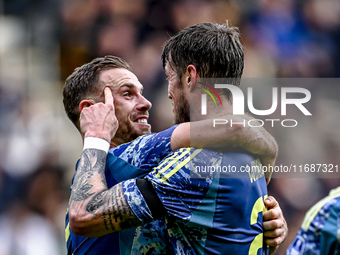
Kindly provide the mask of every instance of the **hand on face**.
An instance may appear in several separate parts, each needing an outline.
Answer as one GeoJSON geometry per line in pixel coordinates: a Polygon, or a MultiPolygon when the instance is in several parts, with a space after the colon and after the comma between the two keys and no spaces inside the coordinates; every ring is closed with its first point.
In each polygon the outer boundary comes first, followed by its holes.
{"type": "MultiPolygon", "coordinates": [[[[83,137],[95,137],[104,139],[110,143],[116,132],[118,128],[118,122],[115,114],[115,110],[113,102],[113,97],[110,88],[106,87],[104,91],[105,100],[104,103],[100,102],[95,104],[91,103],[92,104],[86,103],[87,107],[83,106],[81,111],[80,118],[80,126],[83,137]]],[[[85,105],[85,101],[90,101],[88,100],[83,100],[81,104],[85,105]]]]}

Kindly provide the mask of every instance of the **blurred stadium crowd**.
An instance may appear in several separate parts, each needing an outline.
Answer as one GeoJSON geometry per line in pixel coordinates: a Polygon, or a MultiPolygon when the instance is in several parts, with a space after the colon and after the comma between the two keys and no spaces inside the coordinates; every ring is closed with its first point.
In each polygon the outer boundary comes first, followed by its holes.
{"type": "MultiPolygon", "coordinates": [[[[336,0],[263,0],[259,1],[243,0],[73,0],[1,0],[0,5],[0,236],[0,255],[65,254],[64,233],[64,217],[69,195],[69,188],[74,170],[74,165],[80,154],[82,145],[80,136],[67,118],[62,105],[61,91],[64,80],[77,67],[95,57],[110,54],[119,56],[128,61],[144,86],[144,95],[154,104],[149,116],[153,131],[157,132],[172,125],[171,106],[167,99],[167,87],[160,60],[163,42],[182,28],[200,22],[224,22],[228,19],[230,23],[240,28],[245,51],[245,63],[244,78],[317,78],[317,84],[311,85],[309,89],[318,98],[310,101],[313,117],[301,119],[301,128],[293,131],[277,128],[268,128],[277,140],[280,148],[277,164],[304,163],[340,163],[339,101],[340,89],[335,84],[340,75],[340,2],[336,0]],[[323,86],[323,81],[330,82],[330,86],[323,86]]],[[[339,174],[331,177],[325,175],[317,178],[274,178],[269,186],[269,193],[279,201],[289,226],[290,233],[285,243],[276,254],[283,254],[299,227],[306,210],[340,183],[339,174]]],[[[259,100],[266,106],[266,98],[259,100]]]]}

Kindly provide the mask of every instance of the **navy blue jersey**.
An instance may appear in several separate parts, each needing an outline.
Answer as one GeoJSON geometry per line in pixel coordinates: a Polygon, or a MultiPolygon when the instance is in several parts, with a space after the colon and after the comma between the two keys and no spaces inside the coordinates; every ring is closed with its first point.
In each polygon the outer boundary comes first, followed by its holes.
{"type": "MultiPolygon", "coordinates": [[[[170,247],[168,241],[165,225],[162,221],[156,221],[136,229],[130,229],[107,235],[97,238],[88,238],[76,235],[72,233],[69,227],[68,209],[67,211],[65,225],[65,236],[68,254],[95,254],[115,254],[119,255],[124,254],[141,254],[141,251],[149,251],[149,254],[167,254],[170,247]]],[[[110,149],[107,158],[105,173],[107,184],[109,188],[124,180],[145,176],[153,167],[157,166],[159,162],[171,152],[170,139],[172,133],[176,126],[174,126],[166,130],[155,134],[151,134],[140,137],[133,141],[114,148],[110,149]],[[115,163],[115,169],[111,168],[115,163]],[[117,164],[121,164],[121,167],[117,167],[117,164]]]]}
{"type": "MultiPolygon", "coordinates": [[[[151,182],[167,212],[165,221],[172,248],[178,254],[267,254],[268,250],[263,241],[263,222],[264,200],[267,196],[267,187],[264,175],[259,161],[246,154],[238,153],[219,153],[207,150],[199,150],[191,148],[185,148],[172,153],[167,157],[151,172],[145,178],[151,182]]],[[[124,194],[131,208],[139,219],[144,222],[152,221],[152,217],[148,207],[138,188],[135,180],[123,181],[124,194]]]]}

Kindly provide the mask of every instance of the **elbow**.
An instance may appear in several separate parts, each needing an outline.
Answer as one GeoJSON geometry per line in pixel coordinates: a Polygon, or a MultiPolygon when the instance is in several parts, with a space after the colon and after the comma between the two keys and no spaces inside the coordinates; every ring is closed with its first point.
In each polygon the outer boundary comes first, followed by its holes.
{"type": "Polygon", "coordinates": [[[273,144],[274,148],[274,156],[275,162],[278,156],[279,148],[279,147],[277,142],[274,138],[274,146],[273,144]]]}
{"type": "Polygon", "coordinates": [[[276,160],[278,156],[279,148],[279,147],[276,140],[272,137],[272,139],[271,144],[268,144],[269,149],[270,147],[268,155],[272,158],[272,165],[275,165],[276,160]]]}
{"type": "Polygon", "coordinates": [[[103,231],[102,226],[103,215],[92,214],[86,211],[87,210],[76,209],[72,208],[71,204],[69,211],[69,223],[70,229],[75,235],[82,236],[90,238],[96,238],[115,231],[113,229],[111,232],[103,231]]]}
{"type": "Polygon", "coordinates": [[[69,211],[69,222],[70,228],[72,232],[73,233],[77,235],[82,236],[90,237],[91,234],[90,229],[91,229],[90,226],[91,218],[89,214],[81,211],[79,210],[75,210],[71,207],[69,211]]]}

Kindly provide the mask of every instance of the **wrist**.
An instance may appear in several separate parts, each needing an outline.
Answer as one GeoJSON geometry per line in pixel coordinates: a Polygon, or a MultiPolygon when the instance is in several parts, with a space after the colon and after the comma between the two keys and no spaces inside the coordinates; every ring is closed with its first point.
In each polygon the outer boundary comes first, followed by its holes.
{"type": "Polygon", "coordinates": [[[85,134],[85,138],[90,137],[97,138],[105,140],[109,143],[111,142],[111,137],[109,133],[105,132],[103,132],[87,131],[85,134]]]}
{"type": "Polygon", "coordinates": [[[95,137],[85,137],[84,142],[83,150],[88,149],[97,149],[105,151],[107,153],[110,147],[110,143],[106,140],[101,138],[95,137]]]}

